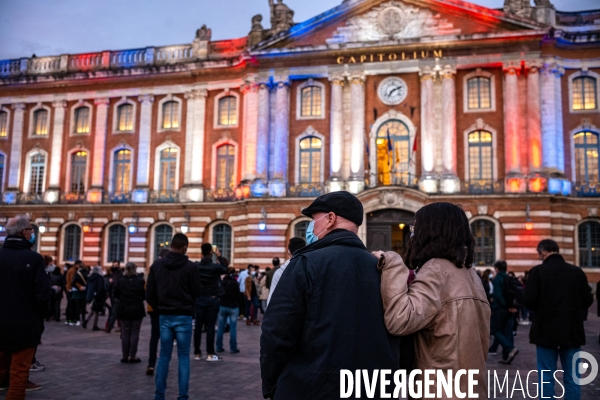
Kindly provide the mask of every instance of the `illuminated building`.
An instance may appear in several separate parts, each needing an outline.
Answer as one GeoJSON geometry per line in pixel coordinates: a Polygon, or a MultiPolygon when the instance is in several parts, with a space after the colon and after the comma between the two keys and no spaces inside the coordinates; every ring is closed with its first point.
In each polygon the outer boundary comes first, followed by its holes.
{"type": "Polygon", "coordinates": [[[318,194],[343,188],[357,194],[365,206],[366,220],[359,233],[369,248],[403,250],[414,212],[428,202],[447,201],[462,204],[470,219],[477,242],[476,264],[487,267],[496,259],[506,259],[511,269],[522,271],[538,263],[535,245],[546,236],[557,240],[567,261],[579,264],[597,281],[600,264],[599,174],[600,96],[600,11],[560,12],[544,0],[534,7],[524,7],[521,1],[508,1],[504,10],[493,10],[456,0],[424,0],[404,1],[348,0],[333,9],[300,24],[293,23],[293,11],[281,2],[273,6],[270,29],[263,28],[261,16],[254,16],[249,37],[212,42],[210,29],[200,28],[192,44],[0,61],[0,189],[3,203],[0,220],[25,211],[47,229],[36,244],[39,252],[56,256],[59,263],[82,257],[89,264],[108,265],[114,257],[148,266],[174,233],[183,229],[191,239],[190,256],[199,259],[201,242],[217,244],[238,268],[248,263],[268,264],[273,256],[283,257],[289,237],[304,235],[307,221],[299,212],[318,194]]]}

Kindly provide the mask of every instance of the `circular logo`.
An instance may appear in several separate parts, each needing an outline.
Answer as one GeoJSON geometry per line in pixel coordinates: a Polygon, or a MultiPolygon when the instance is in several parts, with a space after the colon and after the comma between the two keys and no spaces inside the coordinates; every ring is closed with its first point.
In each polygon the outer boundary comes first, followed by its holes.
{"type": "Polygon", "coordinates": [[[379,26],[381,30],[389,35],[393,35],[399,32],[404,28],[405,24],[405,20],[403,11],[399,8],[395,7],[388,7],[380,12],[378,18],[379,26]]]}
{"type": "Polygon", "coordinates": [[[387,105],[397,105],[404,101],[407,96],[407,87],[406,83],[403,79],[396,77],[388,77],[381,82],[378,88],[378,96],[383,103],[387,105]]]}

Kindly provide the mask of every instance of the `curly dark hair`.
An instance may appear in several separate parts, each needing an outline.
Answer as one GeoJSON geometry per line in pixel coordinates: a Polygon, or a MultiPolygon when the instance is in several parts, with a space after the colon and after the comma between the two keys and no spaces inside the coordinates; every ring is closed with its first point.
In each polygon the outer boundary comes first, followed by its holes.
{"type": "Polygon", "coordinates": [[[420,267],[433,258],[447,259],[459,268],[472,268],[474,256],[474,240],[466,214],[460,206],[445,202],[436,202],[423,207],[417,212],[415,218],[414,235],[408,240],[408,247],[405,257],[406,265],[412,270],[420,267]]]}

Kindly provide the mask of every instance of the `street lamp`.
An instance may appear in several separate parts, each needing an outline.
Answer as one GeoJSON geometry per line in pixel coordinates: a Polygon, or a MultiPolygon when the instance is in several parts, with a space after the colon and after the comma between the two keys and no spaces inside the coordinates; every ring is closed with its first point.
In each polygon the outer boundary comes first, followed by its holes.
{"type": "Polygon", "coordinates": [[[262,217],[262,218],[258,225],[259,231],[263,232],[266,231],[267,227],[267,223],[266,222],[267,218],[267,214],[265,208],[263,207],[261,211],[262,217]]]}
{"type": "Polygon", "coordinates": [[[190,216],[188,212],[186,211],[184,214],[184,218],[186,222],[183,223],[180,229],[181,229],[181,233],[186,234],[188,233],[190,228],[189,229],[190,216]]]}
{"type": "Polygon", "coordinates": [[[129,225],[128,230],[130,234],[132,234],[136,233],[137,229],[137,226],[136,226],[139,219],[137,213],[134,213],[132,217],[133,222],[129,225]]]}
{"type": "Polygon", "coordinates": [[[527,204],[526,211],[526,217],[525,228],[527,231],[531,231],[533,228],[533,223],[530,218],[530,208],[529,204],[527,204]]]}

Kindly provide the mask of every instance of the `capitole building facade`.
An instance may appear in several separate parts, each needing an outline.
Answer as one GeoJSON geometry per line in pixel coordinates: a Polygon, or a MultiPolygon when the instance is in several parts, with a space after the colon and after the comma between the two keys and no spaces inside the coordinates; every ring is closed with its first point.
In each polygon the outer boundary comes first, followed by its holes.
{"type": "Polygon", "coordinates": [[[600,280],[600,191],[598,162],[600,126],[600,11],[558,12],[549,1],[506,0],[504,10],[495,10],[456,0],[351,0],[302,23],[295,23],[289,5],[271,0],[270,28],[260,15],[253,16],[248,37],[213,42],[210,29],[202,25],[191,44],[0,61],[0,226],[16,214],[27,213],[38,228],[37,251],[54,256],[59,264],[80,259],[91,265],[108,266],[112,260],[132,261],[147,269],[176,232],[185,232],[190,239],[189,257],[200,259],[200,243],[211,241],[238,269],[250,263],[268,266],[273,256],[285,257],[288,238],[304,235],[309,220],[300,213],[317,195],[345,189],[356,194],[365,207],[365,222],[358,233],[369,249],[404,251],[416,210],[430,202],[445,201],[460,204],[468,215],[476,242],[476,267],[489,267],[497,259],[506,259],[510,269],[520,273],[539,263],[535,247],[542,238],[556,239],[566,260],[580,266],[593,282],[600,280]]]}

